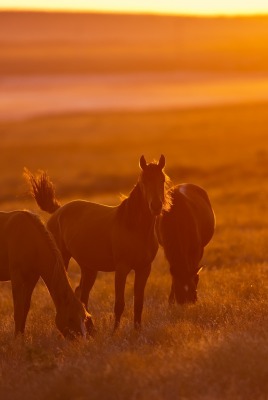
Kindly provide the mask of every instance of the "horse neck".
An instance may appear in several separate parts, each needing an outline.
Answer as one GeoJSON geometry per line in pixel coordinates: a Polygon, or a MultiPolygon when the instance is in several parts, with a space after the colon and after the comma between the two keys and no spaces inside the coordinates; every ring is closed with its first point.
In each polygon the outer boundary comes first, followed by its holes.
{"type": "Polygon", "coordinates": [[[67,276],[62,258],[52,236],[36,215],[31,215],[32,218],[40,234],[39,245],[40,254],[42,254],[42,258],[39,261],[39,269],[40,275],[47,287],[57,310],[62,307],[67,306],[75,298],[67,276]]]}
{"type": "Polygon", "coordinates": [[[144,198],[139,184],[137,183],[131,192],[128,198],[123,201],[120,206],[120,213],[122,221],[124,221],[127,226],[133,230],[141,231],[146,233],[154,228],[155,223],[156,219],[151,213],[148,205],[144,198]]]}
{"type": "Polygon", "coordinates": [[[55,253],[54,257],[54,262],[47,263],[44,267],[43,271],[41,272],[41,276],[45,283],[49,291],[57,311],[67,307],[70,303],[74,301],[74,294],[72,290],[66,273],[64,267],[63,263],[59,255],[55,253]]]}

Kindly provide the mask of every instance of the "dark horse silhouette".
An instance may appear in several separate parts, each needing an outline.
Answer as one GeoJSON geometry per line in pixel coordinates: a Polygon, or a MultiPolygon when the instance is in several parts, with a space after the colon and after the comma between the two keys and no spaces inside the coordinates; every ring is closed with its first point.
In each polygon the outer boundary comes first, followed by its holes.
{"type": "Polygon", "coordinates": [[[77,334],[85,336],[87,327],[89,333],[93,333],[93,325],[91,317],[85,309],[83,304],[78,300],[73,292],[67,277],[62,258],[53,238],[37,216],[27,211],[17,210],[9,212],[0,212],[0,281],[7,281],[11,279],[14,308],[15,334],[24,333],[26,320],[30,305],[33,290],[39,278],[42,277],[50,293],[56,308],[56,324],[61,333],[66,337],[72,338],[77,334]]]}
{"type": "Polygon", "coordinates": [[[204,247],[208,244],[214,234],[215,222],[215,216],[209,199],[205,190],[198,186],[186,183],[170,188],[169,193],[171,200],[171,205],[169,210],[164,210],[157,223],[157,232],[159,243],[163,246],[165,254],[170,266],[170,270],[172,277],[172,282],[169,300],[171,304],[176,301],[180,304],[197,301],[197,287],[199,279],[199,272],[202,268],[198,267],[204,252],[204,247]]]}
{"type": "Polygon", "coordinates": [[[42,172],[36,178],[26,169],[26,177],[30,182],[33,196],[41,209],[53,214],[46,225],[52,233],[63,256],[66,268],[71,257],[75,258],[81,269],[81,280],[76,292],[87,308],[89,293],[97,276],[97,271],[115,271],[115,304],[114,308],[115,318],[114,329],[118,328],[125,304],[124,297],[125,284],[127,276],[132,269],[135,271],[134,294],[134,328],[140,328],[144,296],[144,291],[151,268],[151,264],[158,250],[158,242],[155,231],[155,225],[157,217],[161,212],[166,202],[166,183],[168,179],[163,170],[166,161],[162,154],[158,163],[146,163],[144,156],[140,158],[141,173],[137,182],[129,196],[122,201],[120,205],[113,207],[81,200],[73,201],[61,206],[55,197],[54,186],[49,179],[46,173],[42,172]]]}

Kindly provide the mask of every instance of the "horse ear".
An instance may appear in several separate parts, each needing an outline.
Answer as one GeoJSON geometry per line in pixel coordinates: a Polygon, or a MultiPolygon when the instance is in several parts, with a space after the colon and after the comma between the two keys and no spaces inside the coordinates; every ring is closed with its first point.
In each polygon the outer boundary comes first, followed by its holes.
{"type": "Polygon", "coordinates": [[[164,155],[161,155],[160,159],[159,160],[158,165],[161,169],[162,170],[164,168],[165,164],[165,159],[164,155]]]}
{"type": "Polygon", "coordinates": [[[146,161],[144,156],[142,155],[140,159],[140,167],[143,171],[147,165],[146,161]]]}

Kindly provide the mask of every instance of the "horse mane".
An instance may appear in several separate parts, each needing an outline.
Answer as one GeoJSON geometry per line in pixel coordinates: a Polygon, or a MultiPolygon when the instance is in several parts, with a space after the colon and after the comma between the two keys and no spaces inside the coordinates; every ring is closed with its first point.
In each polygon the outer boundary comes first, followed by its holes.
{"type": "Polygon", "coordinates": [[[40,169],[35,177],[27,168],[24,168],[23,176],[26,180],[30,186],[30,193],[35,200],[38,205],[42,210],[47,212],[51,214],[55,212],[61,206],[60,202],[56,199],[55,190],[55,186],[48,176],[47,172],[40,169]]]}
{"type": "Polygon", "coordinates": [[[164,187],[165,191],[164,196],[164,201],[162,210],[162,214],[165,211],[169,211],[171,207],[172,203],[172,182],[168,175],[163,171],[162,171],[164,175],[165,179],[165,183],[164,187]]]}

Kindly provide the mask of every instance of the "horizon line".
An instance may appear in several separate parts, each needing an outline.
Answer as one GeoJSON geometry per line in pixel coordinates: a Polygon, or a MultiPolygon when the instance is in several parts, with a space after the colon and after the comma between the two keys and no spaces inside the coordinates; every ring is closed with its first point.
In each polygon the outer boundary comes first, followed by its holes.
{"type": "Polygon", "coordinates": [[[86,14],[92,14],[127,15],[164,16],[178,17],[215,18],[224,18],[247,17],[263,17],[268,16],[268,10],[264,12],[258,11],[254,13],[248,12],[241,12],[233,13],[235,12],[225,13],[227,12],[217,13],[211,12],[211,13],[184,12],[152,11],[148,10],[148,11],[121,10],[111,10],[81,9],[46,8],[22,7],[0,7],[0,12],[30,12],[51,13],[86,14]]]}

